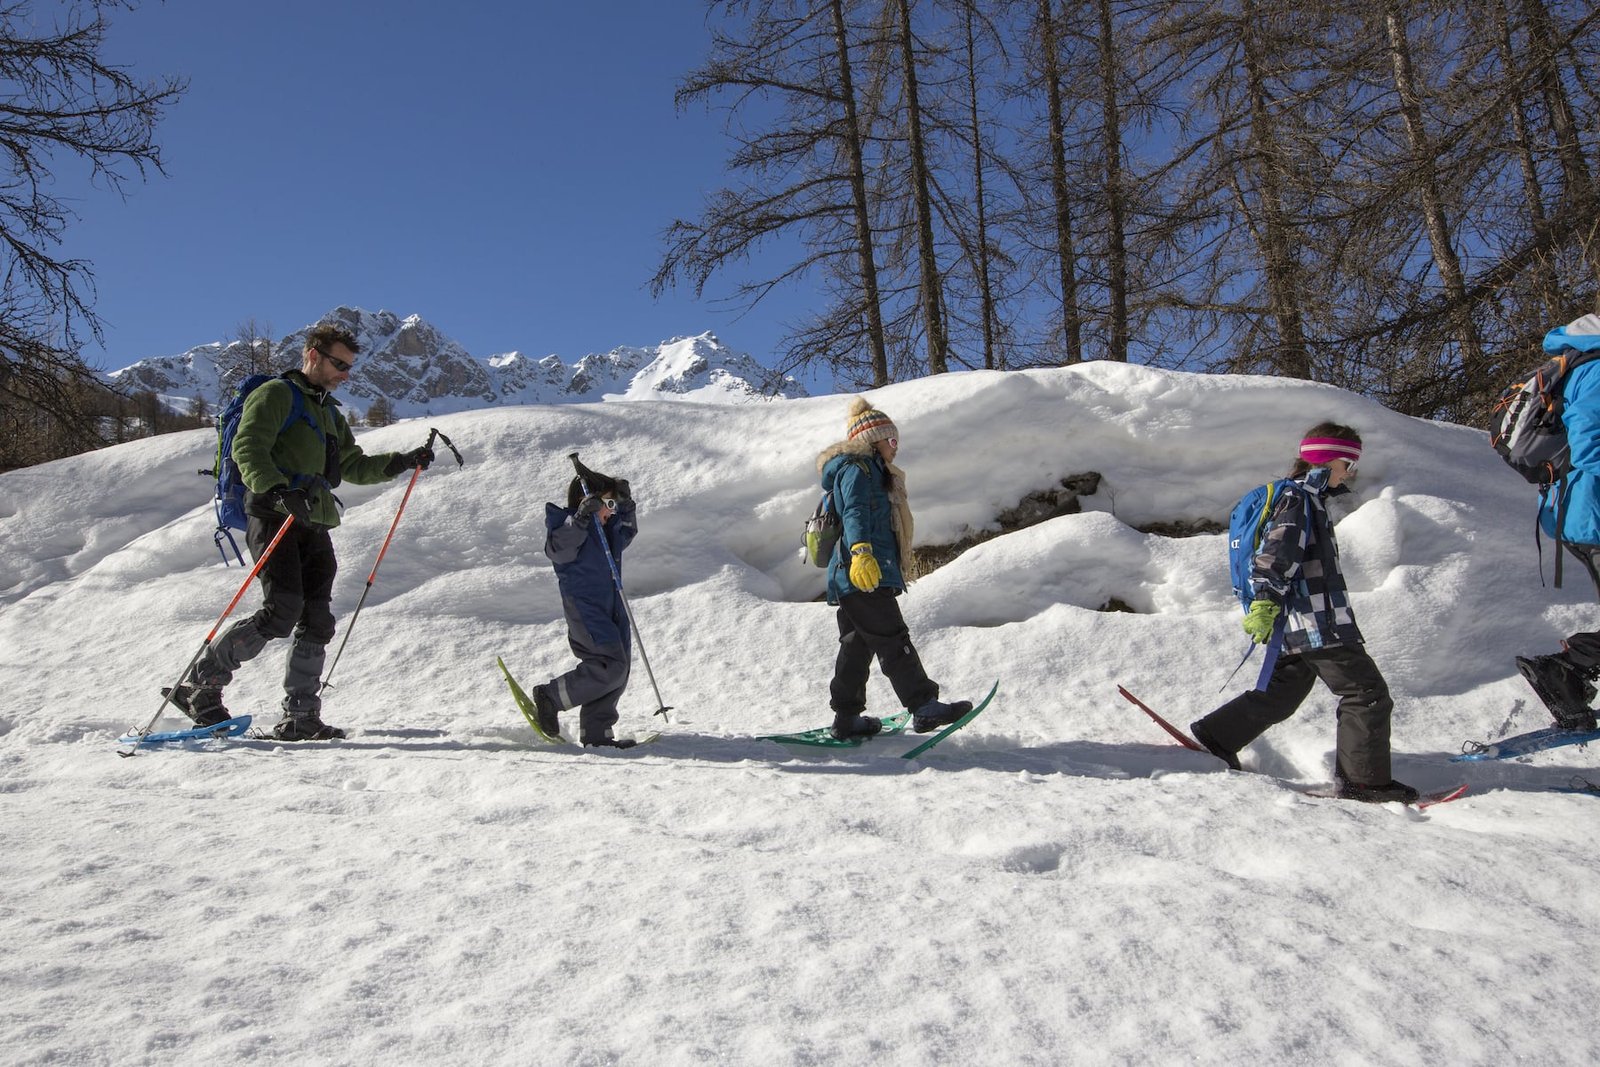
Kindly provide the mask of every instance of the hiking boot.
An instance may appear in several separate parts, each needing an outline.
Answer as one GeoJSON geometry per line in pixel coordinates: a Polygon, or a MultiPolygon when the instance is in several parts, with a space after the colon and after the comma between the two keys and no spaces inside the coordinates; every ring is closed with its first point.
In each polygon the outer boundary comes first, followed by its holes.
{"type": "Polygon", "coordinates": [[[914,710],[912,723],[915,733],[926,733],[954,723],[971,710],[973,705],[970,701],[960,701],[953,703],[944,703],[933,700],[914,710]]]}
{"type": "Polygon", "coordinates": [[[342,739],[347,736],[345,730],[325,724],[317,715],[295,716],[286,714],[273,728],[272,737],[277,740],[286,741],[314,741],[342,739]]]}
{"type": "Polygon", "coordinates": [[[1595,688],[1588,680],[1585,673],[1559,653],[1531,658],[1515,657],[1517,667],[1561,728],[1571,730],[1592,730],[1596,728],[1596,716],[1588,704],[1595,697],[1595,688]]]}
{"type": "Polygon", "coordinates": [[[867,738],[877,735],[882,729],[881,719],[875,717],[854,713],[836,713],[830,733],[837,740],[845,740],[855,738],[867,738]]]}
{"type": "Polygon", "coordinates": [[[1190,732],[1194,739],[1213,755],[1224,762],[1230,769],[1238,771],[1242,769],[1236,753],[1222,746],[1211,737],[1202,724],[1203,720],[1190,724],[1190,732]]]}
{"type": "Polygon", "coordinates": [[[559,710],[542,687],[535,687],[532,694],[535,706],[535,717],[539,730],[550,738],[560,737],[560,727],[558,715],[559,710]]]}
{"type": "Polygon", "coordinates": [[[582,738],[581,743],[583,747],[606,747],[620,749],[629,749],[638,745],[638,740],[631,738],[616,738],[608,732],[604,735],[598,736],[586,736],[582,738]]]}
{"type": "Polygon", "coordinates": [[[162,687],[162,694],[200,727],[214,726],[232,717],[222,702],[221,690],[213,687],[199,687],[184,683],[174,687],[162,687]]]}
{"type": "Polygon", "coordinates": [[[1382,784],[1364,784],[1342,781],[1338,783],[1337,794],[1339,798],[1371,803],[1399,802],[1406,805],[1414,802],[1420,797],[1417,790],[1401,782],[1391,780],[1382,784]]]}

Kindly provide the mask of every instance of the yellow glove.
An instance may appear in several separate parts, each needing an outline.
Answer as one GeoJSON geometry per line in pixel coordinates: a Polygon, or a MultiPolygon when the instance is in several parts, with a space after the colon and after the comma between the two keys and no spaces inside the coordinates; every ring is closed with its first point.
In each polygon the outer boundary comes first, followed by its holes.
{"type": "Polygon", "coordinates": [[[849,576],[852,586],[864,592],[872,592],[879,586],[881,579],[881,571],[878,563],[873,555],[871,545],[865,542],[851,545],[852,560],[850,565],[849,576]]]}
{"type": "Polygon", "coordinates": [[[1242,623],[1243,629],[1257,644],[1266,644],[1270,639],[1277,618],[1280,612],[1280,606],[1274,602],[1266,599],[1258,599],[1253,601],[1242,623]]]}

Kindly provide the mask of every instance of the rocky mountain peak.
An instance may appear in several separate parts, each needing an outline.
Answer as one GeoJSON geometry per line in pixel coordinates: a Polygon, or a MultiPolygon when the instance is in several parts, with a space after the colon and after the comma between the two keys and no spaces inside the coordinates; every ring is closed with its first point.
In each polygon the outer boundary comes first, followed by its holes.
{"type": "MultiPolygon", "coordinates": [[[[748,355],[731,350],[711,332],[670,340],[653,347],[620,346],[604,353],[589,353],[570,365],[555,354],[534,360],[517,351],[475,357],[420,316],[339,306],[321,318],[349,328],[361,345],[361,356],[341,395],[348,407],[360,411],[385,397],[399,417],[426,415],[502,405],[657,399],[691,399],[702,402],[754,402],[770,396],[804,396],[807,390],[792,378],[778,376],[748,355]]],[[[217,407],[226,391],[225,378],[244,350],[240,341],[201,344],[179,355],[142,360],[106,376],[126,388],[156,391],[171,407],[186,409],[197,395],[217,407]]],[[[309,325],[272,344],[272,370],[279,371],[298,366],[309,325]]]]}

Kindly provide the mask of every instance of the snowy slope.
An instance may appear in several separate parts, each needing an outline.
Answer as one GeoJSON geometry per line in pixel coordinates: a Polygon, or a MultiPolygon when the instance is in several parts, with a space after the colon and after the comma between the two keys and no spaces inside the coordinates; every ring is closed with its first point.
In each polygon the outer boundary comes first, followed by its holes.
{"type": "MultiPolygon", "coordinates": [[[[0,939],[0,1042],[8,1063],[675,1064],[1592,1063],[1600,1051],[1585,1009],[1600,932],[1596,797],[1555,791],[1577,775],[1600,782],[1596,755],[1570,748],[1511,765],[1449,764],[1464,739],[1543,724],[1510,660],[1594,623],[1592,589],[1541,589],[1529,536],[1533,497],[1472,430],[1397,416],[1353,395],[1306,383],[1091,364],[1064,371],[947,374],[871,394],[898,422],[920,544],[951,542],[1055,479],[1093,469],[1105,477],[1084,511],[980,544],[914,586],[902,602],[924,661],[952,698],[1002,686],[990,711],[921,762],[897,759],[911,741],[882,740],[835,757],[789,752],[755,735],[823,724],[836,630],[818,572],[795,559],[797,529],[815,501],[815,453],[843,435],[842,396],[735,406],[674,402],[507,407],[407,421],[361,436],[372,450],[413,446],[436,424],[464,450],[468,466],[440,463],[420,478],[327,698],[326,718],[353,730],[348,742],[293,747],[248,740],[118,759],[113,738],[145,720],[240,583],[210,546],[202,432],[155,438],[0,476],[0,939]],[[1425,812],[1307,798],[1291,786],[1328,780],[1334,705],[1325,689],[1245,753],[1246,774],[1173,745],[1114,691],[1119,681],[1184,724],[1234,692],[1224,679],[1244,647],[1219,535],[1169,540],[1133,528],[1156,521],[1223,517],[1243,490],[1286,469],[1301,431],[1325,417],[1356,424],[1368,445],[1338,531],[1362,628],[1396,695],[1396,775],[1424,789],[1469,781],[1468,798],[1425,812]],[[661,742],[626,754],[537,747],[494,672],[497,653],[530,685],[571,665],[552,572],[540,552],[543,502],[563,492],[573,448],[595,469],[630,477],[641,502],[641,535],[623,564],[631,600],[662,695],[676,710],[661,742]],[[1136,613],[1097,611],[1113,595],[1136,613]]],[[[404,491],[404,481],[347,491],[336,601],[342,632],[404,491]]],[[[285,649],[272,647],[227,692],[232,708],[272,721],[285,649]]],[[[621,728],[647,730],[657,700],[637,663],[621,728]]],[[[871,701],[892,711],[892,692],[874,676],[871,701]]]]}

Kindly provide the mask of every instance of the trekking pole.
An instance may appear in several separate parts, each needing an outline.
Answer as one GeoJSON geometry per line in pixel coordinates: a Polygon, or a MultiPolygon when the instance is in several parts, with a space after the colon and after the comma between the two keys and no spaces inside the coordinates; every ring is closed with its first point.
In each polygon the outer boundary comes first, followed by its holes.
{"type": "MultiPolygon", "coordinates": [[[[603,526],[599,526],[599,540],[639,650],[659,706],[654,714],[661,715],[666,721],[671,722],[668,712],[671,707],[665,704],[650,665],[645,647],[623,587],[619,569],[612,554],[603,526]]],[[[588,477],[594,473],[582,465],[577,451],[568,455],[574,466],[584,496],[590,495],[588,477]]]]}
{"type": "MultiPolygon", "coordinates": [[[[200,658],[206,651],[226,620],[294,522],[294,517],[290,514],[285,520],[220,616],[172,687],[163,692],[163,700],[155,713],[142,729],[136,731],[135,736],[141,737],[150,732],[168,704],[173,702],[171,698],[200,658]]],[[[134,755],[138,748],[137,741],[131,750],[118,752],[120,756],[126,757],[134,755]]]]}
{"type": "MultiPolygon", "coordinates": [[[[1281,614],[1275,621],[1274,628],[1267,644],[1263,662],[1254,689],[1260,691],[1265,690],[1275,669],[1281,650],[1285,621],[1281,614]]],[[[1219,692],[1226,688],[1253,653],[1257,643],[1252,639],[1246,649],[1244,655],[1220,688],[1219,692]]]]}
{"type": "MultiPolygon", "coordinates": [[[[329,688],[331,676],[343,651],[375,580],[378,569],[386,553],[415,484],[422,470],[420,464],[414,468],[401,502],[367,579],[365,588],[352,615],[333,661],[319,686],[318,692],[329,688]]],[[[431,428],[425,447],[430,450],[436,438],[442,441],[450,450],[458,462],[458,466],[464,467],[464,461],[456,448],[448,438],[435,428],[431,428]]]]}

